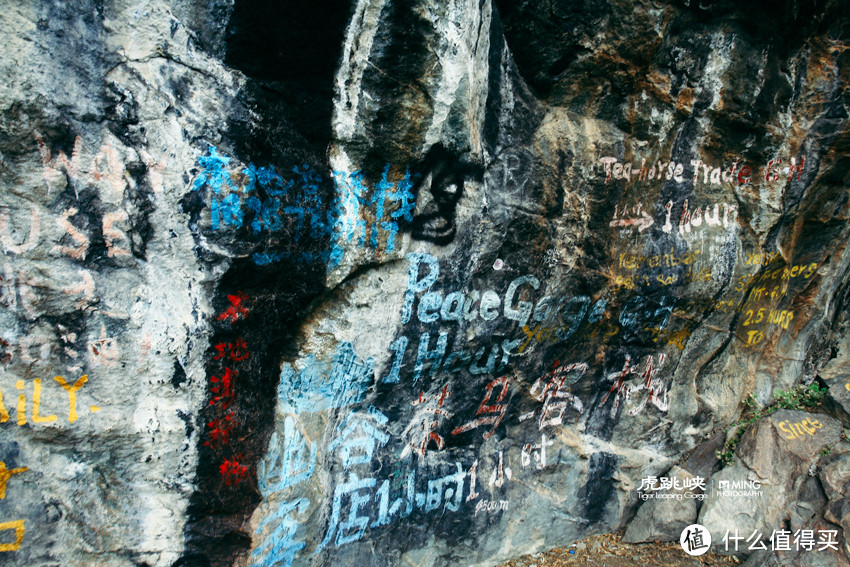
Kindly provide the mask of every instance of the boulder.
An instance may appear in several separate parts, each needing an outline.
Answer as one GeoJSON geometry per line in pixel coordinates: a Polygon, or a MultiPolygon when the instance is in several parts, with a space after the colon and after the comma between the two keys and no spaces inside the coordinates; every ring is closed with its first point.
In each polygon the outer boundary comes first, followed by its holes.
{"type": "Polygon", "coordinates": [[[727,533],[751,534],[755,532],[770,534],[790,520],[798,526],[808,518],[797,507],[810,510],[809,517],[816,511],[810,502],[817,502],[817,490],[808,481],[816,472],[816,464],[820,458],[838,444],[842,426],[838,421],[825,415],[793,410],[782,410],[756,422],[743,434],[735,451],[735,462],[711,476],[709,493],[700,511],[698,522],[711,530],[713,541],[720,541],[727,533]]]}
{"type": "Polygon", "coordinates": [[[826,406],[833,415],[843,423],[844,427],[850,427],[850,341],[845,337],[836,347],[835,356],[828,361],[817,375],[826,383],[828,388],[826,402],[826,406]]]}
{"type": "Polygon", "coordinates": [[[623,537],[623,541],[629,543],[639,543],[653,541],[665,542],[678,541],[683,530],[696,521],[700,498],[694,498],[694,494],[702,497],[704,490],[691,487],[691,481],[696,477],[684,469],[674,465],[665,476],[683,483],[678,489],[659,491],[648,491],[644,493],[654,496],[664,496],[664,498],[650,498],[641,505],[636,515],[631,521],[623,537]]]}

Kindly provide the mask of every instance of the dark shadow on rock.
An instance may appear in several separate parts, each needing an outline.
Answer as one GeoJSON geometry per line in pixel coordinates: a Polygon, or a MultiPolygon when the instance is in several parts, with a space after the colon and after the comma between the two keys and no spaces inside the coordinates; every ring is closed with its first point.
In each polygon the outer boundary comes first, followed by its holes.
{"type": "MultiPolygon", "coordinates": [[[[199,456],[195,491],[191,497],[186,530],[186,552],[174,567],[228,566],[246,560],[251,545],[250,518],[262,498],[257,486],[256,465],[264,454],[273,428],[281,359],[293,355],[293,342],[311,300],[323,292],[326,267],[323,253],[330,248],[329,235],[304,237],[300,248],[309,255],[308,259],[290,258],[290,239],[265,229],[256,234],[248,229],[254,217],[248,212],[244,226],[235,231],[203,235],[234,256],[229,270],[220,278],[212,301],[214,312],[205,379],[209,393],[200,415],[199,456]],[[252,251],[281,259],[259,264],[252,251]],[[232,361],[221,355],[223,350],[237,353],[232,361]],[[222,395],[231,395],[224,410],[222,395]]],[[[244,72],[249,78],[229,121],[229,128],[221,144],[236,161],[265,168],[287,181],[296,167],[317,171],[316,192],[320,206],[315,214],[327,217],[333,197],[333,185],[325,155],[330,139],[334,72],[339,62],[351,4],[348,0],[323,0],[308,3],[237,0],[226,30],[227,48],[226,63],[244,72]]],[[[202,192],[194,191],[183,200],[197,238],[200,209],[204,207],[202,192]]],[[[196,246],[201,261],[213,264],[222,260],[196,246]]],[[[258,182],[258,198],[269,199],[258,182]]],[[[183,378],[176,367],[174,379],[179,386],[183,378]]]]}

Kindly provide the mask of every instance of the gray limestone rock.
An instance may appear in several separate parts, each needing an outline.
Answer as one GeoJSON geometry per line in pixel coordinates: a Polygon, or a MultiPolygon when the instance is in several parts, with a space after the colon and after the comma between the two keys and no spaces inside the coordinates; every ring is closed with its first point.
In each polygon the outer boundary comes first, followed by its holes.
{"type": "Polygon", "coordinates": [[[828,388],[826,406],[833,415],[843,423],[845,427],[850,426],[850,343],[845,335],[843,340],[835,346],[836,353],[824,366],[817,375],[826,383],[828,388]]]}
{"type": "Polygon", "coordinates": [[[737,447],[735,464],[717,471],[721,431],[741,419],[749,394],[762,407],[799,384],[824,383],[831,389],[826,410],[845,422],[850,202],[847,198],[848,4],[837,0],[766,3],[459,0],[325,0],[303,3],[234,0],[9,2],[0,21],[0,251],[0,563],[31,567],[74,566],[489,565],[625,527],[635,539],[670,537],[695,515],[714,531],[826,522],[848,526],[839,422],[822,414],[782,411],[755,424],[737,447]],[[705,504],[639,501],[643,480],[668,474],[712,478],[705,504]],[[715,495],[720,482],[761,481],[764,497],[745,507],[715,495]]]}
{"type": "Polygon", "coordinates": [[[702,496],[704,492],[700,489],[693,489],[686,481],[694,479],[693,475],[686,470],[674,465],[665,476],[683,483],[678,489],[666,490],[662,492],[647,492],[655,497],[664,495],[665,499],[653,498],[648,500],[639,508],[637,513],[630,523],[623,537],[623,541],[630,543],[639,543],[653,541],[678,541],[683,530],[688,526],[695,523],[697,516],[699,498],[694,498],[694,494],[702,496]]]}
{"type": "Polygon", "coordinates": [[[793,527],[798,528],[807,519],[805,509],[810,517],[815,513],[811,502],[817,503],[817,496],[807,481],[813,472],[825,448],[838,444],[841,427],[837,421],[824,415],[791,410],[781,410],[757,422],[744,433],[735,452],[735,462],[711,476],[711,488],[699,514],[699,522],[710,530],[713,538],[721,537],[729,532],[751,533],[755,531],[769,534],[790,519],[793,527]]]}

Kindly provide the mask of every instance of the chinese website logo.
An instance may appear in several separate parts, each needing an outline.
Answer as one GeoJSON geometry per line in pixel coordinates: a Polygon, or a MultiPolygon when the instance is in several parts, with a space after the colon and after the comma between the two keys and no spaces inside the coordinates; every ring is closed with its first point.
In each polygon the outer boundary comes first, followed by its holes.
{"type": "Polygon", "coordinates": [[[688,555],[697,556],[704,554],[709,550],[711,543],[711,535],[707,528],[699,524],[692,524],[684,529],[680,537],[680,543],[683,549],[688,555]]]}

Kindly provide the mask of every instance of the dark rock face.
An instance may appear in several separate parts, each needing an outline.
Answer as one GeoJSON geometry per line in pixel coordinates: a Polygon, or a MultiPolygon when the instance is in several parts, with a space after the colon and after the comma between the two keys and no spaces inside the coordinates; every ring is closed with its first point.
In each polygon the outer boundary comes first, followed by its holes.
{"type": "MultiPolygon", "coordinates": [[[[0,103],[0,366],[0,557],[13,565],[485,565],[623,527],[632,541],[675,540],[688,523],[702,522],[718,542],[728,530],[834,530],[837,543],[816,561],[846,562],[848,415],[848,149],[847,145],[848,7],[839,1],[765,3],[697,2],[342,0],[273,3],[240,1],[46,4],[10,7],[0,24],[5,45],[0,103]],[[750,425],[726,467],[713,456],[748,405],[768,406],[784,392],[814,383],[829,389],[819,413],[783,409],[750,425]],[[726,494],[735,482],[760,496],[726,494]]],[[[814,562],[814,556],[763,551],[749,561],[774,564],[814,562]]]]}

